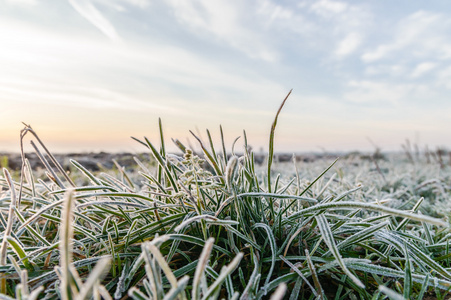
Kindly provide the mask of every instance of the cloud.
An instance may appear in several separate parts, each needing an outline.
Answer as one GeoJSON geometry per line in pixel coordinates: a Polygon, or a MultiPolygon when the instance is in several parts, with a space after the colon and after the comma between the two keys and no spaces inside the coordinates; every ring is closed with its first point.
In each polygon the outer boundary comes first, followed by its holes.
{"type": "Polygon", "coordinates": [[[314,2],[311,6],[311,10],[317,14],[323,17],[328,18],[336,16],[336,15],[344,13],[347,9],[348,8],[348,4],[344,2],[337,1],[323,0],[322,0],[314,2]]]}
{"type": "Polygon", "coordinates": [[[69,2],[74,8],[80,14],[98,29],[113,41],[120,41],[120,38],[116,31],[114,27],[102,14],[92,3],[90,0],[69,0],[69,2]]]}
{"type": "Polygon", "coordinates": [[[209,39],[213,42],[221,42],[244,53],[249,57],[255,59],[259,59],[270,62],[276,61],[278,57],[277,53],[273,50],[269,43],[265,42],[259,29],[254,27],[260,22],[249,17],[245,3],[240,1],[211,1],[207,0],[185,1],[172,0],[168,2],[175,16],[177,22],[192,33],[198,36],[209,39]]]}
{"type": "Polygon", "coordinates": [[[150,5],[150,1],[148,0],[123,0],[120,2],[124,2],[136,7],[143,8],[145,8],[149,6],[150,5]]]}
{"type": "Polygon", "coordinates": [[[414,86],[407,84],[385,83],[385,82],[365,80],[353,80],[348,83],[348,91],[344,95],[345,99],[351,102],[361,104],[376,104],[380,105],[383,103],[392,105],[396,105],[398,103],[411,93],[414,88],[414,86]]]}
{"type": "Polygon", "coordinates": [[[387,64],[380,63],[376,64],[372,64],[365,66],[364,73],[364,75],[369,76],[378,76],[401,77],[405,77],[405,76],[408,72],[409,67],[408,69],[404,64],[397,63],[391,64],[387,64]]]}
{"type": "Polygon", "coordinates": [[[6,3],[10,5],[28,6],[34,6],[39,3],[38,2],[37,0],[5,0],[6,3]]]}
{"type": "Polygon", "coordinates": [[[335,53],[337,56],[342,57],[352,54],[360,45],[362,40],[360,35],[356,33],[349,33],[344,39],[340,41],[336,50],[335,53]]]}
{"type": "MultiPolygon", "coordinates": [[[[448,66],[442,70],[438,72],[437,77],[438,85],[446,88],[449,90],[451,89],[451,66],[448,66]]],[[[449,91],[447,92],[449,93],[449,91]]]]}
{"type": "Polygon", "coordinates": [[[98,4],[102,5],[100,6],[111,8],[115,10],[120,13],[127,12],[132,8],[145,9],[149,7],[151,3],[150,0],[90,0],[98,4]]]}
{"type": "Polygon", "coordinates": [[[125,111],[140,111],[144,110],[163,111],[170,111],[173,113],[181,113],[176,109],[166,105],[142,101],[126,95],[111,88],[105,88],[87,85],[73,84],[67,82],[51,83],[45,80],[40,80],[36,79],[32,80],[10,79],[0,78],[0,102],[13,100],[16,105],[20,103],[38,103],[49,108],[65,106],[71,108],[102,109],[113,109],[125,111]]]}
{"type": "Polygon", "coordinates": [[[425,62],[418,64],[413,71],[411,75],[413,78],[417,78],[424,75],[425,74],[436,68],[437,64],[436,63],[428,62],[425,62]]]}
{"type": "MultiPolygon", "coordinates": [[[[252,106],[261,99],[276,99],[288,89],[257,72],[229,61],[222,61],[209,58],[202,54],[174,46],[133,42],[114,44],[105,39],[96,39],[89,36],[49,32],[37,27],[24,24],[15,20],[2,19],[0,23],[0,40],[8,41],[0,51],[0,85],[3,89],[0,93],[0,103],[7,103],[25,101],[40,101],[46,105],[62,103],[66,105],[100,107],[112,109],[154,109],[155,112],[166,111],[171,107],[179,109],[177,114],[185,108],[200,105],[220,111],[219,106],[238,105],[242,108],[252,106]]],[[[265,104],[259,103],[262,110],[269,107],[265,104]]]]}
{"type": "Polygon", "coordinates": [[[449,37],[449,32],[451,29],[451,19],[447,16],[440,13],[436,13],[424,11],[418,11],[401,20],[396,24],[390,41],[371,48],[376,48],[366,51],[361,57],[362,61],[366,63],[371,63],[386,59],[393,59],[398,55],[402,55],[403,59],[414,59],[431,57],[435,57],[442,60],[451,58],[451,40],[449,37]]]}
{"type": "Polygon", "coordinates": [[[309,1],[299,13],[304,13],[313,24],[312,29],[306,37],[308,40],[316,42],[320,51],[326,52],[326,60],[330,62],[331,58],[333,63],[349,57],[353,54],[360,48],[364,41],[368,30],[372,23],[373,19],[373,15],[371,10],[366,5],[361,3],[357,4],[349,2],[327,0],[309,1]]]}

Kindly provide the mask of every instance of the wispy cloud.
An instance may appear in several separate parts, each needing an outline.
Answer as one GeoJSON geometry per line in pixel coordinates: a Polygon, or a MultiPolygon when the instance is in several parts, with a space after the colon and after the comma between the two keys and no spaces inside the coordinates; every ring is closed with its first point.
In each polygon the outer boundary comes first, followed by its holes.
{"type": "Polygon", "coordinates": [[[114,27],[93,4],[90,0],[69,0],[69,3],[73,6],[75,10],[103,33],[113,41],[119,41],[121,40],[114,27]]]}
{"type": "Polygon", "coordinates": [[[417,78],[424,75],[437,67],[437,64],[432,62],[424,62],[420,63],[416,66],[411,75],[413,78],[417,78]]]}
{"type": "Polygon", "coordinates": [[[362,61],[369,63],[385,59],[392,59],[401,53],[404,59],[435,57],[440,60],[451,58],[451,41],[449,37],[449,33],[451,29],[451,19],[441,13],[422,11],[418,11],[399,21],[394,28],[390,41],[379,45],[373,49],[369,50],[362,55],[362,61]]]}
{"type": "Polygon", "coordinates": [[[355,33],[349,33],[344,39],[340,41],[336,50],[336,55],[340,57],[346,56],[351,54],[360,46],[361,42],[361,37],[359,34],[355,33]]]}
{"type": "Polygon", "coordinates": [[[348,9],[348,4],[344,2],[339,1],[323,0],[322,0],[314,2],[311,6],[311,10],[321,16],[327,18],[331,18],[343,13],[348,9]]]}
{"type": "Polygon", "coordinates": [[[13,29],[3,30],[5,23],[0,21],[0,38],[8,41],[8,47],[4,47],[0,53],[0,63],[3,67],[0,73],[0,83],[2,90],[0,101],[41,101],[47,104],[63,103],[67,106],[92,107],[104,107],[114,109],[138,110],[143,109],[180,114],[182,110],[177,110],[181,103],[186,107],[190,106],[189,101],[198,102],[205,101],[204,106],[210,108],[220,103],[225,103],[230,94],[241,95],[253,95],[252,99],[240,103],[241,107],[253,105],[258,97],[266,98],[270,95],[279,95],[285,92],[287,88],[241,66],[234,66],[235,74],[228,71],[230,67],[227,62],[216,61],[178,47],[165,45],[150,45],[134,42],[113,45],[100,39],[93,41],[81,36],[69,36],[62,34],[49,34],[33,27],[14,23],[13,29]]]}
{"type": "Polygon", "coordinates": [[[449,90],[451,90],[451,65],[449,65],[442,70],[438,72],[437,77],[437,81],[438,85],[446,88],[449,90]]]}
{"type": "Polygon", "coordinates": [[[129,12],[130,8],[146,9],[151,5],[151,1],[149,0],[90,0],[102,7],[110,8],[120,13],[129,12]]]}
{"type": "Polygon", "coordinates": [[[381,105],[385,104],[394,105],[398,103],[411,93],[414,88],[412,85],[400,84],[392,84],[384,82],[365,80],[358,81],[351,81],[348,83],[349,91],[345,93],[344,97],[349,101],[356,103],[377,105],[381,105]]]}
{"type": "Polygon", "coordinates": [[[178,22],[186,29],[198,36],[210,39],[214,42],[224,42],[229,46],[243,52],[249,57],[269,61],[276,61],[277,55],[270,45],[266,44],[263,40],[259,31],[254,28],[251,24],[256,21],[258,26],[258,21],[249,17],[248,8],[243,1],[210,1],[206,0],[186,1],[170,0],[169,3],[178,22]]]}
{"type": "Polygon", "coordinates": [[[27,6],[36,6],[34,5],[38,4],[38,0],[5,0],[6,3],[10,5],[27,6]]]}

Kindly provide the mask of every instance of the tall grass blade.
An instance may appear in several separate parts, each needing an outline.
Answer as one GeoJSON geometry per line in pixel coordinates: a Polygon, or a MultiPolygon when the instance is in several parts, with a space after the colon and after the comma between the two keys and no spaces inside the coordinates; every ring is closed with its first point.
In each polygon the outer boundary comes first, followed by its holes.
{"type": "Polygon", "coordinates": [[[324,291],[318,277],[315,266],[314,265],[309,252],[308,249],[305,249],[305,254],[307,262],[307,264],[310,270],[312,277],[313,281],[317,291],[316,295],[317,299],[319,299],[323,300],[324,298],[324,291]]]}
{"type": "Polygon", "coordinates": [[[405,269],[404,284],[404,288],[403,293],[404,299],[409,299],[411,298],[412,286],[412,272],[410,259],[409,254],[409,252],[406,246],[404,247],[405,257],[405,269]]]}
{"type": "MultiPolygon", "coordinates": [[[[15,188],[14,183],[8,170],[5,167],[3,170],[4,176],[7,182],[10,191],[11,197],[8,214],[8,217],[6,227],[3,233],[3,237],[1,245],[0,254],[0,266],[6,266],[7,250],[8,242],[7,237],[11,235],[12,230],[14,223],[14,212],[16,205],[17,198],[16,197],[16,192],[15,188]]],[[[6,294],[6,275],[2,272],[0,275],[0,294],[6,294]]]]}
{"type": "Polygon", "coordinates": [[[271,266],[267,274],[267,277],[265,281],[265,286],[267,286],[271,278],[275,265],[277,252],[278,252],[276,243],[274,235],[270,227],[266,224],[260,223],[258,223],[253,226],[253,229],[258,228],[262,228],[266,231],[267,237],[268,238],[271,250],[271,266]]]}
{"type": "Polygon", "coordinates": [[[111,257],[105,257],[99,260],[94,268],[90,273],[88,277],[82,287],[78,295],[75,299],[80,300],[89,299],[93,292],[93,290],[97,282],[101,281],[105,277],[110,266],[111,261],[111,257]]]}
{"type": "Polygon", "coordinates": [[[233,258],[233,259],[221,272],[219,276],[212,285],[208,288],[207,292],[203,295],[202,300],[204,300],[209,299],[212,294],[219,288],[226,279],[228,275],[232,273],[237,267],[242,259],[244,255],[240,251],[240,253],[233,258]]]}
{"type": "Polygon", "coordinates": [[[60,252],[61,276],[62,274],[60,289],[60,294],[63,300],[70,300],[75,299],[77,293],[77,289],[75,286],[72,269],[73,251],[72,241],[73,237],[73,227],[72,223],[74,218],[73,215],[74,202],[75,200],[73,191],[69,190],[65,196],[62,214],[62,221],[60,231],[60,244],[59,248],[60,252]]]}
{"type": "Polygon", "coordinates": [[[271,183],[271,168],[273,160],[274,152],[274,141],[275,131],[277,123],[278,117],[286,101],[290,95],[292,91],[293,90],[290,90],[286,97],[285,97],[276,114],[275,118],[271,127],[269,143],[268,161],[267,166],[267,180],[268,192],[270,193],[272,192],[271,183]]]}
{"type": "Polygon", "coordinates": [[[213,238],[209,238],[206,242],[199,259],[199,262],[195,272],[192,287],[192,299],[194,300],[198,300],[200,296],[200,290],[201,280],[203,276],[205,276],[204,272],[208,264],[208,262],[213,246],[214,240],[213,238]]]}
{"type": "MultiPolygon", "coordinates": [[[[198,142],[200,144],[201,148],[207,159],[207,160],[213,168],[218,176],[221,176],[223,175],[223,173],[219,167],[217,161],[217,159],[210,154],[203,144],[201,139],[198,137],[190,130],[190,132],[198,142]]],[[[222,177],[219,178],[221,178],[221,182],[224,183],[222,177]]]]}

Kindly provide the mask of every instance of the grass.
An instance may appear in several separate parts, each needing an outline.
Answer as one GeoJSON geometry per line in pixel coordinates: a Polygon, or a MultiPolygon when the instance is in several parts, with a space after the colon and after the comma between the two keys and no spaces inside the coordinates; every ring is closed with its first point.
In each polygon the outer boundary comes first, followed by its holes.
{"type": "Polygon", "coordinates": [[[347,157],[338,162],[324,160],[299,165],[273,163],[275,130],[282,103],[270,131],[269,154],[266,167],[258,166],[246,138],[242,156],[230,155],[224,142],[222,127],[220,148],[215,147],[209,131],[207,143],[194,135],[203,153],[197,155],[178,141],[174,141],[184,155],[173,155],[166,152],[162,126],[160,121],[160,147],[156,146],[146,138],[136,140],[148,149],[155,166],[146,165],[137,159],[137,170],[132,173],[120,169],[115,173],[91,173],[76,161],[72,161],[76,172],[66,173],[31,127],[26,125],[21,134],[22,140],[29,132],[37,142],[34,146],[46,169],[45,178],[32,171],[25,157],[19,179],[13,180],[6,168],[0,182],[0,225],[2,240],[0,252],[0,299],[166,299],[418,299],[428,296],[443,300],[451,288],[450,247],[450,232],[448,220],[451,172],[444,160],[412,154],[374,161],[347,157]]]}

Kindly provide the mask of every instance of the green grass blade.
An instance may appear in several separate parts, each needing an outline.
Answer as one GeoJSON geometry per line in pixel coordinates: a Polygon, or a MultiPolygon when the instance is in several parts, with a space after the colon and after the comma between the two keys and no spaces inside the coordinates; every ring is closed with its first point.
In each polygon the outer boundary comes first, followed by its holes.
{"type": "Polygon", "coordinates": [[[335,258],[338,262],[340,266],[347,276],[358,286],[365,289],[365,286],[355,275],[351,273],[347,267],[344,262],[337,246],[336,246],[334,237],[326,219],[323,214],[315,217],[316,220],[324,241],[325,241],[331,252],[335,258]]]}
{"type": "Polygon", "coordinates": [[[17,242],[17,240],[10,236],[7,236],[6,238],[9,244],[13,247],[14,251],[18,256],[26,268],[29,270],[33,269],[32,265],[30,263],[26,253],[22,246],[17,242]]]}
{"type": "Polygon", "coordinates": [[[316,269],[314,265],[309,252],[308,249],[305,249],[305,255],[307,262],[307,264],[310,270],[314,284],[316,288],[317,292],[316,294],[317,298],[318,299],[322,300],[324,297],[324,291],[321,284],[317,274],[316,269]]]}
{"type": "Polygon", "coordinates": [[[204,300],[209,299],[212,294],[219,288],[226,279],[228,275],[230,275],[238,266],[240,262],[243,257],[243,253],[239,253],[239,254],[235,256],[231,262],[226,266],[219,276],[215,281],[208,289],[205,295],[203,295],[202,300],[204,300]]]}
{"type": "Polygon", "coordinates": [[[271,127],[269,143],[268,161],[267,166],[267,180],[268,192],[270,193],[272,192],[271,185],[271,168],[273,160],[274,152],[274,143],[275,131],[277,123],[278,117],[286,101],[290,95],[292,91],[291,89],[280,106],[276,114],[275,118],[271,127]]]}
{"type": "Polygon", "coordinates": [[[319,297],[317,296],[319,295],[315,289],[310,283],[304,275],[299,269],[283,256],[281,255],[280,254],[280,259],[284,261],[291,269],[297,273],[304,282],[308,285],[315,297],[319,297]]]}
{"type": "Polygon", "coordinates": [[[404,299],[409,299],[411,298],[412,286],[412,272],[410,259],[409,254],[409,252],[406,246],[404,247],[405,257],[405,269],[404,284],[404,288],[403,293],[404,299]]]}
{"type": "Polygon", "coordinates": [[[318,204],[314,206],[300,210],[287,218],[286,217],[286,221],[290,220],[294,220],[302,216],[305,216],[306,214],[318,212],[324,210],[332,210],[355,209],[362,209],[389,214],[395,216],[404,217],[413,220],[417,221],[430,223],[439,226],[448,227],[449,224],[439,219],[412,213],[407,211],[398,210],[383,206],[369,203],[357,202],[348,202],[343,201],[343,202],[332,203],[318,204]]]}
{"type": "Polygon", "coordinates": [[[157,150],[149,140],[145,137],[145,139],[150,150],[162,169],[164,169],[165,173],[171,184],[175,192],[178,192],[178,188],[176,183],[176,179],[173,178],[173,174],[169,170],[164,158],[157,150]]]}
{"type": "Polygon", "coordinates": [[[267,237],[268,238],[271,250],[271,265],[270,269],[267,274],[267,277],[265,281],[265,286],[267,286],[271,278],[271,276],[274,270],[276,259],[277,252],[278,252],[276,243],[275,238],[271,229],[267,224],[259,223],[258,223],[253,226],[253,229],[258,228],[262,228],[266,231],[267,237]]]}
{"type": "Polygon", "coordinates": [[[76,300],[80,300],[89,299],[92,293],[93,293],[93,289],[95,285],[98,281],[100,281],[106,276],[111,262],[111,258],[109,257],[105,257],[100,260],[99,260],[94,268],[90,273],[88,277],[82,287],[80,291],[80,292],[76,298],[76,300]]]}
{"type": "Polygon", "coordinates": [[[201,148],[207,159],[207,160],[213,168],[218,176],[222,176],[220,178],[223,185],[224,183],[224,181],[222,177],[223,175],[223,173],[219,167],[218,163],[217,162],[217,158],[213,157],[205,147],[202,142],[202,140],[198,137],[190,130],[190,132],[198,142],[200,144],[201,148]]]}
{"type": "Polygon", "coordinates": [[[177,282],[177,286],[176,287],[172,287],[170,291],[168,291],[168,292],[163,299],[164,300],[172,300],[179,299],[179,297],[181,297],[183,299],[185,295],[182,294],[183,293],[188,285],[189,281],[189,276],[184,276],[177,282]],[[181,294],[183,295],[181,296],[178,296],[181,294]]]}

